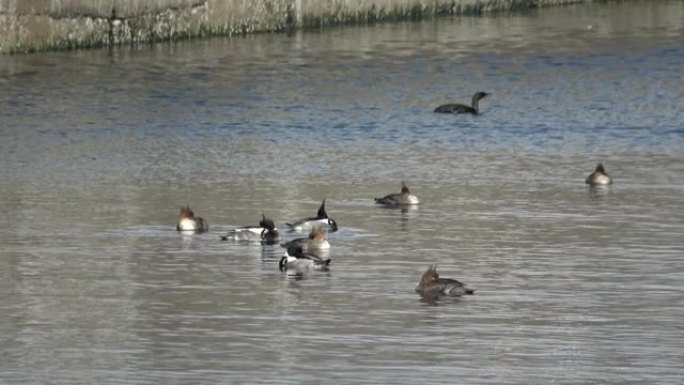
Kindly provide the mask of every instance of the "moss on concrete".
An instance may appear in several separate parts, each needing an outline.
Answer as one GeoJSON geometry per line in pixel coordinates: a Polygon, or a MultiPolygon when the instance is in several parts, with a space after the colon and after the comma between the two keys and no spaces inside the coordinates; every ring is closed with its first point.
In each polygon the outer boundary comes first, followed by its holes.
{"type": "Polygon", "coordinates": [[[0,0],[0,53],[10,53],[106,46],[192,38],[197,37],[279,31],[294,28],[317,28],[335,24],[366,23],[379,21],[416,19],[446,14],[459,15],[512,11],[550,5],[576,3],[584,0],[249,0],[26,0],[0,0]]]}

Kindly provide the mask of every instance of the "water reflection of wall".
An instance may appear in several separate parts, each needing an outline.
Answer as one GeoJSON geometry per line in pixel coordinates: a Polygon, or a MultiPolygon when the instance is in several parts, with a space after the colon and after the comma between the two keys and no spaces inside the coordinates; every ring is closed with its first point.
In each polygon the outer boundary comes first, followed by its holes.
{"type": "Polygon", "coordinates": [[[97,0],[70,2],[62,0],[8,0],[0,3],[0,52],[22,52],[35,50],[98,46],[114,44],[165,40],[212,35],[229,35],[255,32],[284,30],[293,27],[317,27],[333,24],[393,19],[406,19],[439,14],[476,14],[555,4],[575,3],[579,0],[514,0],[506,1],[440,0],[429,2],[414,0],[337,1],[333,0],[263,0],[246,2],[233,0],[160,0],[153,2],[142,0],[97,0]]]}

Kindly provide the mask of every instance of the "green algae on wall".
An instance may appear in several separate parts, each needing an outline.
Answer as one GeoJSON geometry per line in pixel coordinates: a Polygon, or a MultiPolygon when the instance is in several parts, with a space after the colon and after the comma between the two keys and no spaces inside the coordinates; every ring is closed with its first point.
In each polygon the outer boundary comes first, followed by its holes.
{"type": "Polygon", "coordinates": [[[291,0],[79,0],[0,0],[0,53],[27,52],[42,50],[105,46],[119,44],[161,41],[211,35],[229,35],[263,31],[277,31],[287,27],[293,4],[291,0]]]}

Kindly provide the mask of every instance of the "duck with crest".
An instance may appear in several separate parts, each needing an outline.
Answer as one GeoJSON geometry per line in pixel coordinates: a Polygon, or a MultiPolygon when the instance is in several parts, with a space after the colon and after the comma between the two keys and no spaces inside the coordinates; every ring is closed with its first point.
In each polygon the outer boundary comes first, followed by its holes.
{"type": "Polygon", "coordinates": [[[385,196],[381,198],[375,198],[375,203],[388,206],[397,206],[412,205],[419,204],[419,200],[415,195],[411,194],[409,189],[404,181],[402,181],[402,186],[401,193],[390,194],[385,196]]]}
{"type": "Polygon", "coordinates": [[[199,217],[195,217],[193,212],[188,205],[180,208],[176,229],[177,231],[190,232],[200,233],[205,232],[209,230],[209,225],[203,218],[199,217]]]}
{"type": "Polygon", "coordinates": [[[290,229],[292,231],[306,231],[312,229],[313,227],[320,226],[328,227],[330,230],[330,232],[334,232],[338,230],[337,224],[333,218],[329,217],[325,209],[326,200],[324,198],[317,212],[316,216],[305,218],[297,221],[293,223],[285,223],[290,229]]]}
{"type": "Polygon", "coordinates": [[[596,167],[595,171],[588,176],[585,181],[588,185],[594,186],[609,185],[613,183],[612,179],[605,170],[605,169],[602,163],[599,163],[596,167]]]}
{"type": "Polygon", "coordinates": [[[474,294],[474,290],[467,288],[465,284],[454,279],[440,277],[436,270],[437,266],[432,264],[425,272],[422,276],[415,290],[419,294],[426,297],[451,296],[455,296],[470,295],[474,294]]]}
{"type": "Polygon", "coordinates": [[[262,211],[262,218],[258,226],[250,226],[240,227],[229,231],[226,235],[221,237],[222,241],[232,240],[241,241],[262,242],[266,244],[273,244],[277,242],[281,239],[280,233],[277,229],[273,220],[266,217],[262,211]]]}
{"type": "Polygon", "coordinates": [[[475,115],[479,115],[479,101],[489,95],[489,93],[480,91],[474,94],[472,98],[471,106],[466,106],[468,105],[454,103],[441,105],[436,108],[433,112],[440,113],[450,113],[454,114],[469,113],[475,115]]]}

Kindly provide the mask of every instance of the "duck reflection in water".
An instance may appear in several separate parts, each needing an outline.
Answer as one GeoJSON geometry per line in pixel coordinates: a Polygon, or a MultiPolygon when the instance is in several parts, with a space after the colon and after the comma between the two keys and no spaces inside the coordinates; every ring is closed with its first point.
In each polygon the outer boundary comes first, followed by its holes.
{"type": "Polygon", "coordinates": [[[601,200],[609,195],[610,191],[610,188],[606,185],[597,185],[593,186],[590,186],[588,191],[589,197],[592,200],[601,200]]]}
{"type": "Polygon", "coordinates": [[[446,305],[454,303],[458,303],[462,301],[462,297],[458,296],[422,295],[421,295],[419,299],[420,303],[426,305],[424,306],[429,306],[434,307],[446,305]]]}
{"type": "Polygon", "coordinates": [[[330,277],[331,273],[330,269],[326,269],[318,271],[314,274],[305,271],[289,270],[285,271],[285,275],[290,284],[289,286],[295,288],[302,288],[296,283],[306,280],[316,279],[320,277],[330,277]]]}

